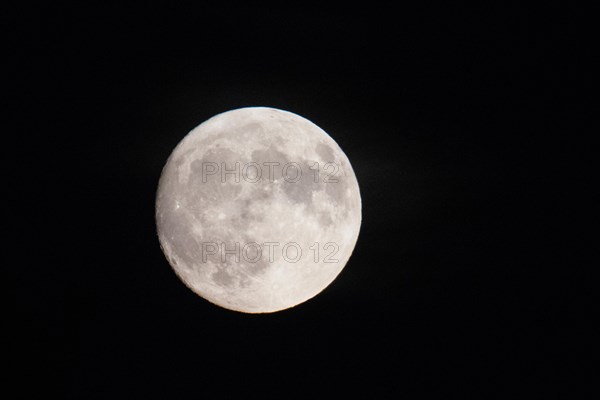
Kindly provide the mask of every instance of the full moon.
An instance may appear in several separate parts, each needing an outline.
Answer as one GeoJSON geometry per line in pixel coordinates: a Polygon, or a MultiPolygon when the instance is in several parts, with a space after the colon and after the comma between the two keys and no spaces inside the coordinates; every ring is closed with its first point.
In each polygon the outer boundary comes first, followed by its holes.
{"type": "Polygon", "coordinates": [[[229,111],[215,116],[195,128],[181,140],[168,159],[160,177],[156,199],[156,223],[160,245],[168,261],[181,280],[193,291],[208,301],[227,309],[248,313],[268,313],[287,309],[311,299],[325,289],[340,273],[348,261],[358,238],[361,222],[361,199],[357,180],[348,158],[333,139],[314,123],[294,113],[267,107],[250,107],[229,111]]]}

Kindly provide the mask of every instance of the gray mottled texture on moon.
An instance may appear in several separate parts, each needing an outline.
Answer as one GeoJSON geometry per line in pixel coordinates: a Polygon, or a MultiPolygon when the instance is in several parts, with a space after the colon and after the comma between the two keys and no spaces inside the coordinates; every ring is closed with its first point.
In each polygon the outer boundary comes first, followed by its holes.
{"type": "MultiPolygon", "coordinates": [[[[254,107],[234,110],[217,115],[195,128],[178,144],[165,165],[159,183],[156,202],[156,220],[160,244],[172,267],[185,284],[202,297],[222,307],[248,313],[274,312],[297,305],[315,296],[331,283],[345,266],[355,246],[361,223],[361,200],[356,178],[348,159],[333,139],[313,123],[293,113],[270,108],[254,107]],[[243,244],[277,242],[280,246],[274,248],[272,261],[268,256],[268,248],[263,248],[263,256],[252,263],[242,256],[238,262],[232,254],[223,261],[220,252],[202,257],[203,243],[224,243],[228,249],[234,249],[235,243],[243,244]],[[253,183],[241,178],[237,183],[232,174],[223,182],[219,173],[202,178],[202,166],[212,162],[232,168],[237,161],[242,167],[253,161],[262,167],[263,178],[253,183]],[[303,171],[298,182],[287,182],[282,175],[282,166],[291,162],[298,163],[303,171]],[[282,255],[282,245],[293,242],[297,243],[303,252],[298,262],[287,262],[282,255]],[[325,256],[334,250],[322,248],[330,241],[340,246],[333,258],[338,262],[324,262],[325,256]],[[333,176],[338,182],[323,182],[331,170],[322,169],[329,162],[340,167],[333,176]],[[274,176],[269,180],[267,162],[279,162],[273,168],[274,176]],[[317,183],[314,170],[308,168],[316,162],[320,167],[317,183]],[[316,242],[320,248],[317,263],[313,251],[316,242]]],[[[256,169],[247,169],[248,177],[253,178],[256,169]]],[[[295,170],[290,168],[286,177],[294,178],[295,170]]],[[[252,259],[257,254],[254,247],[247,258],[252,259]]]]}

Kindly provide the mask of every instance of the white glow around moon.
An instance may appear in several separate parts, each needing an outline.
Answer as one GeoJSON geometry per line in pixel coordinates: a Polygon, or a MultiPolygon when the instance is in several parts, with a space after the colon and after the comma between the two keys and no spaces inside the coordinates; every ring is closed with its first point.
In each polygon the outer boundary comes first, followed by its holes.
{"type": "Polygon", "coordinates": [[[356,178],[348,159],[333,139],[315,124],[293,113],[271,108],[253,107],[234,110],[217,115],[192,130],[175,148],[164,167],[159,184],[156,202],[156,220],[160,244],[171,266],[184,283],[196,293],[211,302],[225,308],[248,313],[274,312],[295,306],[317,295],[332,282],[345,266],[355,246],[361,223],[361,200],[356,178]]]}

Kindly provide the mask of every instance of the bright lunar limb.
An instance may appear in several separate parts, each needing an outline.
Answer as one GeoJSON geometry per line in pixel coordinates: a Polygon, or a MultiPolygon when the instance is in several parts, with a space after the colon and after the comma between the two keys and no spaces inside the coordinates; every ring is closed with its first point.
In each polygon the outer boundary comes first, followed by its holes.
{"type": "Polygon", "coordinates": [[[325,132],[307,119],[286,111],[262,107],[250,107],[229,111],[213,117],[192,130],[175,148],[163,169],[158,188],[156,202],[156,224],[161,248],[180,279],[197,294],[215,304],[228,309],[249,313],[275,312],[295,306],[317,295],[333,281],[348,261],[356,243],[361,223],[361,201],[358,184],[349,160],[334,140],[325,132]]]}

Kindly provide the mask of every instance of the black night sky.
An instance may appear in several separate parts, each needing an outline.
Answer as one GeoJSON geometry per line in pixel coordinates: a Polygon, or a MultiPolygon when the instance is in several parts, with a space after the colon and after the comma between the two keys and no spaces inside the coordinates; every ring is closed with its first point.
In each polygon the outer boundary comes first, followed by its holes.
{"type": "MultiPolygon", "coordinates": [[[[168,5],[109,6],[103,3],[25,7],[8,20],[13,84],[18,85],[10,108],[20,161],[11,165],[20,176],[11,188],[25,207],[13,236],[21,239],[18,260],[10,270],[9,292],[17,321],[9,330],[11,348],[17,352],[12,368],[22,379],[19,391],[25,399],[38,392],[71,399],[324,397],[349,392],[368,398],[509,398],[547,393],[563,399],[570,392],[579,355],[571,334],[580,330],[583,310],[572,306],[573,258],[564,257],[563,208],[566,174],[555,151],[570,145],[557,132],[568,125],[565,115],[578,107],[562,106],[558,94],[573,70],[556,64],[564,37],[561,22],[545,23],[537,10],[503,5],[454,6],[414,5],[391,8],[309,5],[267,7],[248,3],[205,6],[199,0],[196,6],[168,5]],[[364,220],[354,253],[340,276],[320,295],[288,311],[250,316],[218,308],[189,291],[172,271],[159,246],[154,221],[154,201],[160,171],[173,148],[188,131],[215,114],[245,106],[267,106],[292,111],[316,123],[335,139],[353,164],[361,190],[364,220]]],[[[569,46],[571,56],[582,50],[569,46]]]]}

